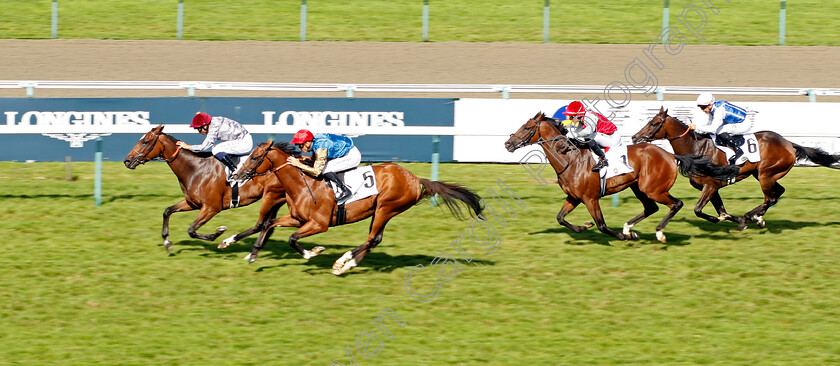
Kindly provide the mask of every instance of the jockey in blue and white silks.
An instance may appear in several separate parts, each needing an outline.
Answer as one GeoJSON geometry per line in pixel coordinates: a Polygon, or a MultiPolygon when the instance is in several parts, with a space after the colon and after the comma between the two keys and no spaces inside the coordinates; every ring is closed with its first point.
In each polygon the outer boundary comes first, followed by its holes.
{"type": "Polygon", "coordinates": [[[725,145],[731,148],[735,153],[729,160],[731,166],[744,153],[739,145],[733,142],[733,135],[737,136],[749,133],[751,126],[749,123],[744,123],[747,117],[747,113],[745,109],[737,106],[727,101],[716,101],[713,95],[708,93],[704,93],[697,97],[697,106],[705,113],[709,115],[708,121],[704,124],[696,125],[692,124],[689,126],[702,133],[713,133],[725,145]]]}
{"type": "Polygon", "coordinates": [[[340,179],[336,173],[357,167],[361,161],[361,154],[349,137],[324,133],[313,135],[310,131],[303,129],[295,134],[291,143],[298,145],[303,152],[314,151],[314,163],[311,167],[302,163],[292,156],[287,159],[288,163],[299,168],[305,172],[317,177],[323,174],[324,178],[333,182],[341,192],[336,192],[336,201],[342,201],[353,193],[340,179]]]}

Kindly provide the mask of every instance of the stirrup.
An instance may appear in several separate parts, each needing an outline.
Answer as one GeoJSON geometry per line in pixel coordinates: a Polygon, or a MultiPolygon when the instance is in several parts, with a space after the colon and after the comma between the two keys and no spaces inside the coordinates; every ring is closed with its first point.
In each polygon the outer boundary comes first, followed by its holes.
{"type": "Polygon", "coordinates": [[[335,201],[338,202],[342,201],[350,197],[352,194],[349,190],[349,189],[344,188],[346,189],[341,189],[341,193],[336,193],[335,197],[335,201]]]}
{"type": "Polygon", "coordinates": [[[596,172],[600,171],[600,170],[608,165],[607,161],[604,159],[600,159],[596,164],[591,170],[591,171],[596,172]]]}

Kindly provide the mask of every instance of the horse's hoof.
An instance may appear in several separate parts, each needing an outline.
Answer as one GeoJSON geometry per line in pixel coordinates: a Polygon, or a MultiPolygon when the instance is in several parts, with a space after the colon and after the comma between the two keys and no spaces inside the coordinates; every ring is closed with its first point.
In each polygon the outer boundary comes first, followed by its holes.
{"type": "Polygon", "coordinates": [[[766,222],[762,219],[757,223],[759,228],[765,228],[766,224],[766,222]]]}
{"type": "Polygon", "coordinates": [[[217,247],[219,249],[224,249],[228,247],[232,244],[236,242],[234,238],[235,238],[235,235],[234,235],[222,241],[217,247]]]}
{"type": "Polygon", "coordinates": [[[165,251],[170,252],[172,247],[172,242],[167,239],[164,242],[165,251]]]}
{"type": "Polygon", "coordinates": [[[591,222],[588,221],[584,223],[584,226],[588,229],[592,227],[596,225],[595,224],[591,222]]]}
{"type": "Polygon", "coordinates": [[[640,238],[638,234],[639,233],[634,232],[630,232],[629,239],[632,240],[639,240],[640,238]]]}
{"type": "Polygon", "coordinates": [[[221,234],[225,232],[227,229],[227,227],[225,226],[219,226],[216,230],[216,232],[217,234],[221,234]]]}
{"type": "Polygon", "coordinates": [[[249,256],[248,263],[250,264],[254,263],[257,259],[257,256],[255,255],[251,256],[249,256]]]}
{"type": "Polygon", "coordinates": [[[335,267],[332,271],[333,274],[337,276],[340,276],[344,273],[343,272],[341,268],[336,269],[335,267]]]}
{"type": "Polygon", "coordinates": [[[666,243],[666,239],[665,235],[663,231],[657,231],[656,234],[657,239],[662,243],[664,244],[666,243]]]}
{"type": "Polygon", "coordinates": [[[743,221],[739,221],[738,227],[738,231],[744,231],[747,227],[748,226],[746,220],[741,220],[743,221]]]}
{"type": "Polygon", "coordinates": [[[250,261],[251,255],[249,252],[243,259],[243,260],[250,261]]]}
{"type": "Polygon", "coordinates": [[[321,246],[317,246],[311,249],[312,250],[305,251],[304,258],[305,259],[309,259],[318,255],[322,253],[325,249],[325,247],[321,246]]]}

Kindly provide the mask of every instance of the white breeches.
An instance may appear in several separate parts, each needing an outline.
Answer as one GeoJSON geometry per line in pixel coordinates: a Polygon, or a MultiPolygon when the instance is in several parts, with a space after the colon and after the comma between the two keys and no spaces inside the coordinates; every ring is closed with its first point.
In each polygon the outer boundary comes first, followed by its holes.
{"type": "Polygon", "coordinates": [[[356,167],[360,164],[361,160],[361,155],[358,149],[355,146],[349,150],[347,154],[341,157],[329,160],[326,163],[323,170],[323,173],[334,172],[338,172],[348,170],[356,167]]]}
{"type": "Polygon", "coordinates": [[[229,141],[221,142],[213,146],[211,150],[214,155],[215,155],[221,152],[226,153],[230,155],[242,155],[249,154],[253,147],[253,140],[251,134],[246,134],[242,139],[229,141]]]}
{"type": "Polygon", "coordinates": [[[723,133],[728,133],[731,135],[741,135],[749,133],[752,124],[746,122],[722,124],[717,130],[717,134],[719,135],[723,133]]]}
{"type": "Polygon", "coordinates": [[[593,138],[600,146],[605,147],[614,147],[622,145],[620,134],[616,131],[611,135],[600,133],[595,133],[593,138]]]}

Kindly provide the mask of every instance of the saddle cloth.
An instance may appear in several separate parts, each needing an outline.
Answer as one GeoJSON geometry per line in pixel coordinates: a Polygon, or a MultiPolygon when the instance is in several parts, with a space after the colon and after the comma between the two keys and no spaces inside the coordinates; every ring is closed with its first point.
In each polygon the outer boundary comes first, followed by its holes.
{"type": "MultiPolygon", "coordinates": [[[[350,197],[338,203],[339,204],[345,204],[366,198],[379,193],[377,188],[376,179],[372,167],[373,166],[367,165],[338,173],[339,177],[344,183],[353,193],[350,197]]],[[[335,193],[336,189],[330,182],[327,183],[335,193]]]]}
{"type": "MultiPolygon", "coordinates": [[[[739,157],[735,163],[735,165],[740,165],[748,160],[753,163],[756,163],[760,161],[760,153],[757,139],[753,133],[742,135],[743,141],[740,147],[744,153],[741,157],[739,157]]],[[[717,136],[713,134],[709,137],[711,137],[717,148],[725,153],[727,160],[734,155],[734,151],[731,148],[717,144],[717,136]]]]}
{"type": "MultiPolygon", "coordinates": [[[[609,165],[599,171],[601,179],[608,179],[620,175],[633,172],[633,168],[628,164],[627,151],[627,146],[623,144],[612,147],[604,152],[609,165]]],[[[596,162],[598,159],[597,155],[594,152],[590,152],[596,162]]]]}

